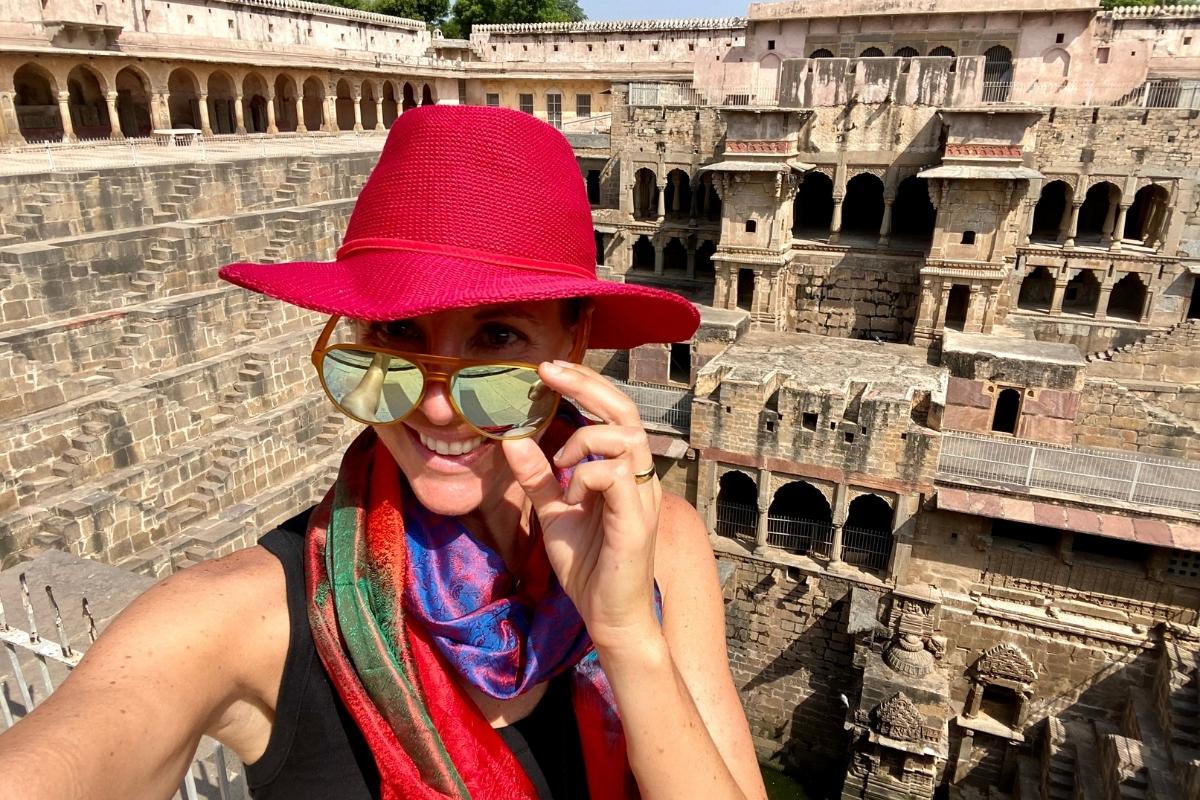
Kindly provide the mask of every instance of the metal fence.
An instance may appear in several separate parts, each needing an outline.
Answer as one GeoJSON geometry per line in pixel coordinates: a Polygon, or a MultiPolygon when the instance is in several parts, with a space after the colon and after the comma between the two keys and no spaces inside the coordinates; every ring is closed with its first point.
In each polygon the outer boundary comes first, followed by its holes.
{"type": "MultiPolygon", "coordinates": [[[[8,624],[3,604],[0,600],[0,643],[7,654],[10,676],[0,666],[0,717],[5,731],[32,711],[81,660],[83,653],[72,646],[52,586],[46,585],[44,590],[53,615],[56,631],[56,641],[47,640],[38,632],[32,595],[24,573],[19,576],[22,604],[27,618],[28,630],[23,630],[8,624]],[[32,682],[27,676],[27,669],[36,673],[32,682]]],[[[196,800],[201,796],[232,800],[249,797],[244,770],[237,757],[228,757],[223,745],[204,739],[197,756],[188,769],[175,796],[184,800],[196,800]]],[[[86,598],[82,598],[82,615],[89,643],[96,640],[96,628],[86,598]]]]}
{"type": "Polygon", "coordinates": [[[767,544],[800,555],[818,555],[828,558],[831,554],[833,527],[831,521],[784,516],[768,516],[768,529],[767,544]]]}
{"type": "Polygon", "coordinates": [[[627,102],[629,106],[662,106],[666,105],[689,106],[702,106],[708,104],[704,95],[698,90],[688,84],[666,83],[630,83],[627,102]]]}
{"type": "Polygon", "coordinates": [[[677,389],[613,380],[615,384],[637,404],[643,421],[647,425],[662,428],[686,434],[690,429],[691,407],[693,394],[690,390],[677,389]]]}
{"type": "Polygon", "coordinates": [[[218,135],[210,137],[197,136],[192,144],[185,146],[166,144],[154,137],[47,142],[0,148],[0,175],[34,174],[48,172],[72,172],[185,163],[202,163],[274,156],[292,157],[381,150],[387,131],[346,132],[336,133],[218,135]]]}
{"type": "Polygon", "coordinates": [[[952,433],[943,434],[937,470],[939,479],[964,478],[997,486],[1042,489],[1090,498],[1097,498],[1193,512],[1200,511],[1200,464],[1179,459],[1160,458],[1119,451],[1058,447],[1021,440],[952,433]]]}
{"type": "Polygon", "coordinates": [[[887,567],[891,553],[893,537],[890,531],[848,526],[842,526],[842,561],[865,570],[882,571],[887,567]]]}
{"type": "Polygon", "coordinates": [[[752,547],[756,544],[756,539],[758,516],[758,509],[753,506],[722,501],[718,498],[716,513],[716,531],[718,535],[745,543],[752,547]]]}
{"type": "Polygon", "coordinates": [[[982,101],[986,103],[1000,103],[1007,102],[1010,98],[1012,87],[1012,80],[985,80],[982,89],[982,101]]]}

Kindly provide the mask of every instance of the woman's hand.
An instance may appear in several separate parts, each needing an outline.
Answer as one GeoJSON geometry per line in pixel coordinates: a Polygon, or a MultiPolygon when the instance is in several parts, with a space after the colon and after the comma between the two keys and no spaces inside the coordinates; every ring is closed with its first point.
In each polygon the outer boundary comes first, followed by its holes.
{"type": "Polygon", "coordinates": [[[611,383],[586,366],[559,361],[543,363],[538,372],[547,385],[608,424],[579,428],[552,459],[559,469],[576,465],[566,492],[562,490],[547,460],[533,438],[501,442],[511,471],[530,498],[542,526],[545,547],[555,574],[578,610],[598,650],[635,645],[660,632],[654,608],[653,589],[655,541],[661,501],[661,487],[656,477],[638,485],[634,474],[654,467],[648,441],[636,405],[611,383]],[[603,460],[578,463],[589,455],[603,456],[603,460]]]}

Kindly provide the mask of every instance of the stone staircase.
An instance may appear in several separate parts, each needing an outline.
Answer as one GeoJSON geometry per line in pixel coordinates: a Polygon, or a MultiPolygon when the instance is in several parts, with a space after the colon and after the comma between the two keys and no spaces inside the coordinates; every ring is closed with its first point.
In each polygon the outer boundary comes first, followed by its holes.
{"type": "Polygon", "coordinates": [[[185,170],[175,178],[173,190],[160,205],[158,211],[153,213],[152,218],[153,222],[157,223],[186,220],[189,216],[189,206],[196,197],[201,194],[204,188],[209,182],[209,172],[204,169],[193,167],[185,170]]]}
{"type": "Polygon", "coordinates": [[[1164,330],[1156,331],[1134,342],[1118,347],[1092,353],[1085,356],[1088,362],[1123,360],[1132,360],[1153,351],[1178,346],[1184,346],[1191,341],[1200,338],[1200,319],[1188,319],[1175,324],[1164,330]]]}

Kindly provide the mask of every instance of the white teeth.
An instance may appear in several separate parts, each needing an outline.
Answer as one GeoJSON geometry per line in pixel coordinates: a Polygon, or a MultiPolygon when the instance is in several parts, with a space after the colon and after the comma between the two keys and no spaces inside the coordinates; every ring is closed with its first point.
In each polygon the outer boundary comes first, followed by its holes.
{"type": "Polygon", "coordinates": [[[434,439],[418,431],[420,440],[425,447],[441,455],[461,455],[472,451],[483,443],[483,437],[477,436],[471,439],[454,441],[450,442],[434,439]]]}

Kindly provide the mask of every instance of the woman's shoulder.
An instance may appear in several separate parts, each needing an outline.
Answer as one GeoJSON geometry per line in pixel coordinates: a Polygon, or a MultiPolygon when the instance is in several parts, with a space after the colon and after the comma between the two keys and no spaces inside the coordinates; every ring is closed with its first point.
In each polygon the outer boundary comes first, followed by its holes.
{"type": "Polygon", "coordinates": [[[655,550],[656,576],[661,584],[668,586],[683,576],[705,575],[712,567],[714,560],[713,552],[703,520],[692,504],[679,495],[664,490],[662,497],[655,550]]]}

